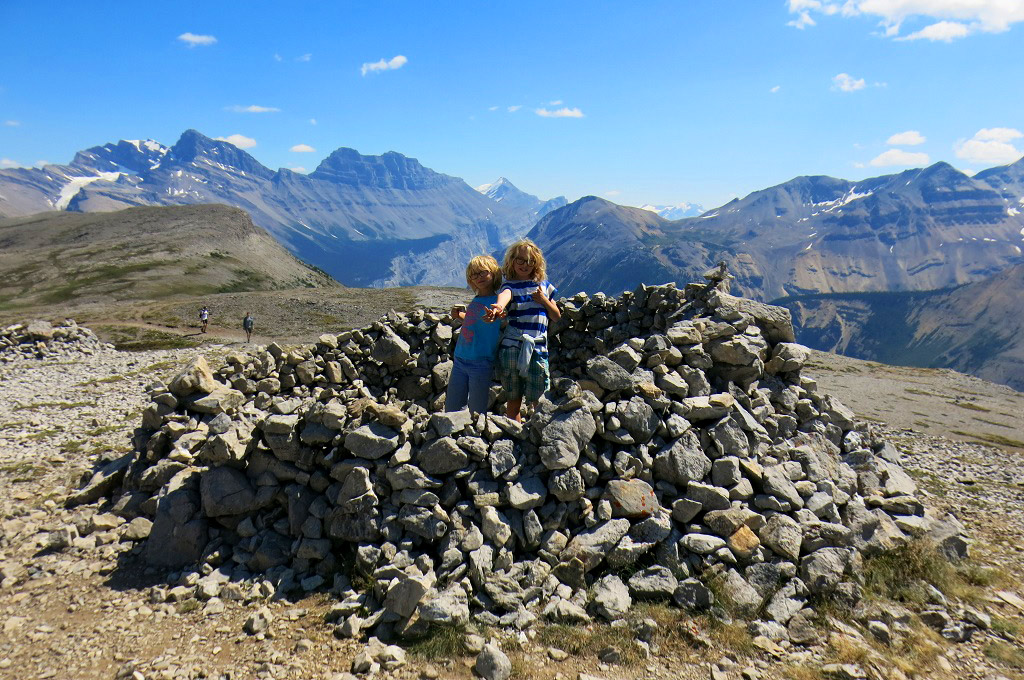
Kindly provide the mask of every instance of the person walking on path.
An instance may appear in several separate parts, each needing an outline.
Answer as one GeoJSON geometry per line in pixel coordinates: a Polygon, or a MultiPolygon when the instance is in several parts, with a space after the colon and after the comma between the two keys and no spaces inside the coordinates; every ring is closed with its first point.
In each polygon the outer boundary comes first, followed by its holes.
{"type": "Polygon", "coordinates": [[[247,312],[243,320],[242,325],[246,333],[247,338],[246,342],[250,342],[252,333],[254,326],[254,319],[250,312],[247,312]]]}
{"type": "Polygon", "coordinates": [[[209,311],[207,307],[203,306],[199,312],[199,318],[201,326],[201,333],[206,333],[207,331],[209,316],[209,311]]]}

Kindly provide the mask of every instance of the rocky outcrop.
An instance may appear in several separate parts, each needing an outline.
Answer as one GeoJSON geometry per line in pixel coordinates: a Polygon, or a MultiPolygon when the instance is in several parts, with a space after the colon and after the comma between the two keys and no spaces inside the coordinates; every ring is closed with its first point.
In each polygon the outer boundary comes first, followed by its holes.
{"type": "Polygon", "coordinates": [[[579,295],[560,301],[562,319],[551,328],[553,386],[524,425],[500,416],[441,412],[451,361],[451,320],[428,312],[391,313],[369,328],[321,337],[314,346],[285,347],[273,344],[252,354],[232,354],[209,382],[199,362],[169,384],[154,383],[133,460],[113,498],[113,511],[127,519],[146,517],[154,523],[143,555],[154,565],[178,567],[198,562],[235,581],[260,574],[285,591],[331,588],[340,599],[329,616],[344,637],[371,631],[381,639],[414,634],[433,623],[478,623],[526,628],[539,619],[568,622],[621,618],[635,600],[662,600],[696,611],[722,607],[763,621],[761,628],[779,637],[806,619],[801,613],[815,596],[829,595],[851,604],[859,599],[858,573],[863,557],[905,545],[912,537],[934,532],[948,553],[963,555],[967,545],[956,522],[928,512],[890,446],[800,372],[807,353],[789,340],[782,309],[753,305],[743,307],[727,295],[727,275],[719,270],[707,284],[639,288],[618,298],[579,295]]]}
{"type": "Polygon", "coordinates": [[[90,329],[76,325],[74,320],[68,319],[56,327],[44,320],[36,320],[9,326],[0,331],[0,362],[9,362],[21,359],[37,359],[84,354],[89,355],[99,352],[111,351],[115,347],[101,341],[90,329]]]}

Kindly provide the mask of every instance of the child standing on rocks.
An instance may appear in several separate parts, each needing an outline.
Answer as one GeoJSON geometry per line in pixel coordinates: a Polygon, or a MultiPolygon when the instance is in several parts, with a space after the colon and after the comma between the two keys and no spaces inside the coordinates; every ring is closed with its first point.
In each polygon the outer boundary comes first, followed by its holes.
{"type": "Polygon", "coordinates": [[[501,336],[500,324],[493,318],[486,318],[489,306],[494,304],[498,299],[496,291],[502,279],[497,261],[491,256],[476,256],[471,259],[466,269],[466,281],[476,295],[467,307],[457,306],[451,309],[452,317],[463,321],[456,346],[452,371],[446,396],[445,411],[458,411],[468,406],[473,413],[484,413],[487,409],[497,347],[501,336]]]}
{"type": "Polygon", "coordinates": [[[520,422],[523,399],[534,405],[548,388],[550,384],[547,343],[548,319],[558,320],[562,314],[552,299],[556,289],[546,278],[546,263],[540,248],[528,238],[511,244],[505,254],[502,270],[507,282],[499,289],[497,301],[488,311],[488,318],[495,319],[507,313],[508,325],[498,353],[499,375],[507,397],[506,416],[520,422]]]}

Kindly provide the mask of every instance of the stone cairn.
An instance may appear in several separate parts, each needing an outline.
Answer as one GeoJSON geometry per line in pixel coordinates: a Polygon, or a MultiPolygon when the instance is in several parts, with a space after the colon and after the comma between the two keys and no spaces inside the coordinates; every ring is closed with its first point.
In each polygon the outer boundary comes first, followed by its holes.
{"type": "Polygon", "coordinates": [[[582,294],[559,301],[563,318],[550,329],[553,386],[523,426],[502,416],[442,412],[455,330],[451,318],[424,311],[390,313],[368,328],[321,336],[315,345],[259,348],[254,354],[233,354],[214,372],[201,357],[167,384],[153,383],[134,452],[109,464],[67,502],[77,504],[110,496],[110,511],[150,531],[140,551],[149,564],[172,570],[198,564],[185,585],[202,597],[246,597],[239,583],[281,594],[331,589],[339,599],[328,616],[339,636],[414,637],[433,624],[481,624],[525,629],[540,619],[567,622],[623,619],[636,599],[666,600],[690,611],[749,617],[760,634],[800,641],[815,596],[830,596],[852,604],[860,598],[858,575],[864,557],[903,546],[911,537],[928,537],[952,557],[967,555],[962,524],[925,510],[895,448],[800,372],[810,353],[795,342],[788,310],[728,295],[729,274],[718,269],[699,285],[642,287],[616,298],[582,294]]]}
{"type": "Polygon", "coordinates": [[[89,328],[78,326],[74,320],[69,319],[55,327],[46,321],[38,320],[9,326],[0,331],[0,362],[8,363],[21,359],[39,359],[83,354],[90,355],[100,352],[114,350],[113,345],[102,342],[89,328]]]}

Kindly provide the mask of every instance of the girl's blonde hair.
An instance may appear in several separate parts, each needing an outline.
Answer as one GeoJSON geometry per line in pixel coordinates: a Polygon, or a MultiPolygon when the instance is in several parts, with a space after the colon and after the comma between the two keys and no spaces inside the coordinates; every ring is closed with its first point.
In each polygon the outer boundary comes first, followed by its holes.
{"type": "Polygon", "coordinates": [[[506,279],[513,281],[516,277],[513,261],[517,256],[532,262],[534,268],[532,280],[539,283],[546,279],[546,263],[541,249],[530,239],[520,239],[509,246],[503,258],[502,271],[506,279]]]}
{"type": "Polygon", "coordinates": [[[489,255],[480,255],[472,258],[467,265],[466,270],[466,279],[467,283],[472,290],[478,292],[474,285],[472,278],[473,274],[480,271],[489,271],[492,275],[491,283],[492,287],[491,294],[497,291],[502,282],[502,274],[496,259],[489,255]]]}

